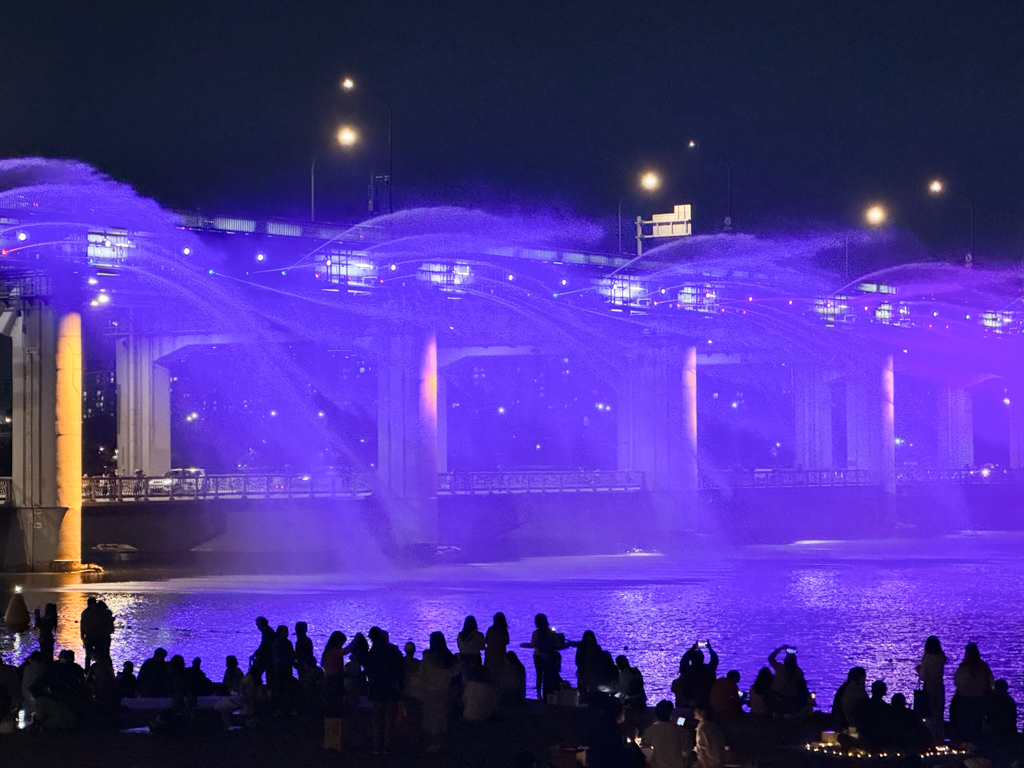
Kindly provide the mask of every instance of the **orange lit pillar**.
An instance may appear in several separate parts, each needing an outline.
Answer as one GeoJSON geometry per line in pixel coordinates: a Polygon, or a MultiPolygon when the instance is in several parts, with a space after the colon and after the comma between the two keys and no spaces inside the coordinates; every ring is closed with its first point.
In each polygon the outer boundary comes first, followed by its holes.
{"type": "Polygon", "coordinates": [[[847,428],[847,465],[849,469],[869,470],[876,473],[877,480],[887,495],[894,495],[896,488],[894,410],[894,375],[892,354],[882,357],[880,365],[847,382],[846,393],[847,428]]]}
{"type": "Polygon", "coordinates": [[[59,531],[55,564],[58,569],[73,569],[81,563],[82,541],[82,350],[81,316],[76,312],[67,312],[59,320],[57,332],[56,365],[56,505],[66,509],[59,531]]]}
{"type": "Polygon", "coordinates": [[[382,351],[378,367],[378,472],[382,494],[399,544],[406,548],[428,548],[436,545],[438,538],[437,499],[438,471],[438,382],[436,337],[433,331],[411,331],[402,328],[381,341],[382,351]]]}

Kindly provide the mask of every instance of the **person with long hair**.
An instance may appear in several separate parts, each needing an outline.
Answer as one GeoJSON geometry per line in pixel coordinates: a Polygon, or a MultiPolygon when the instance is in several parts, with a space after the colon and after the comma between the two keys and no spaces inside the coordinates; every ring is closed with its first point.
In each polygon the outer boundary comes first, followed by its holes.
{"type": "Polygon", "coordinates": [[[467,668],[481,665],[481,654],[487,644],[484,635],[479,631],[477,621],[473,615],[465,617],[464,625],[457,637],[457,645],[461,661],[467,668]]]}
{"type": "Polygon", "coordinates": [[[926,711],[917,713],[923,715],[930,731],[936,740],[942,740],[943,734],[945,703],[945,695],[944,672],[947,659],[938,637],[932,635],[926,639],[922,659],[915,669],[923,685],[926,711]]]}
{"type": "Polygon", "coordinates": [[[451,687],[454,668],[454,657],[448,648],[443,633],[436,631],[431,634],[428,649],[424,652],[420,667],[420,683],[423,700],[422,727],[429,740],[427,752],[438,752],[445,748],[445,735],[448,731],[452,692],[451,687]]]}
{"type": "Polygon", "coordinates": [[[966,646],[963,660],[955,672],[954,681],[956,691],[950,706],[950,727],[962,740],[978,744],[982,740],[986,701],[993,688],[993,675],[989,665],[981,658],[977,643],[971,642],[966,646]]]}

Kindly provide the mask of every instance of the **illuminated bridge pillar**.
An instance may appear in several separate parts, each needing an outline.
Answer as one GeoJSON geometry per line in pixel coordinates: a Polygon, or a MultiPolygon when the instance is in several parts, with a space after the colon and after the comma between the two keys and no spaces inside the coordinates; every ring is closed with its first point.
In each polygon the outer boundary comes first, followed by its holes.
{"type": "Polygon", "coordinates": [[[1009,439],[1010,452],[1009,459],[1009,467],[1016,469],[1024,469],[1024,386],[1019,385],[1011,388],[1008,394],[1010,399],[1009,412],[1009,428],[1010,432],[1009,439]]]}
{"type": "Polygon", "coordinates": [[[156,361],[175,350],[174,340],[166,337],[131,334],[117,340],[115,376],[117,392],[118,421],[117,426],[118,468],[124,476],[140,470],[147,475],[161,475],[171,468],[170,372],[156,361]]]}
{"type": "Polygon", "coordinates": [[[12,364],[12,488],[15,525],[9,526],[3,561],[7,569],[68,570],[78,566],[81,559],[81,382],[82,360],[80,315],[37,300],[25,300],[18,308],[3,312],[4,333],[11,336],[12,364]]]}
{"type": "Polygon", "coordinates": [[[896,489],[894,411],[894,380],[892,355],[887,355],[871,370],[866,371],[862,377],[848,380],[846,390],[847,438],[847,468],[869,470],[877,474],[880,483],[887,494],[894,495],[896,489]]]}
{"type": "Polygon", "coordinates": [[[937,394],[937,468],[954,470],[973,466],[974,462],[972,397],[966,389],[946,384],[939,384],[937,394]]]}
{"type": "Polygon", "coordinates": [[[432,331],[410,331],[403,329],[381,340],[382,349],[378,367],[378,461],[380,488],[397,541],[406,549],[436,545],[438,538],[437,496],[438,472],[438,386],[436,338],[432,331]]]}
{"type": "Polygon", "coordinates": [[[627,361],[629,369],[617,388],[618,469],[644,471],[646,489],[656,496],[661,496],[668,502],[671,515],[678,521],[684,508],[694,503],[698,482],[696,401],[696,347],[683,347],[657,343],[640,350],[639,354],[627,361]]]}
{"type": "Polygon", "coordinates": [[[795,420],[794,462],[797,467],[807,470],[825,470],[833,468],[832,402],[832,377],[823,369],[806,365],[798,365],[793,367],[793,385],[795,420]]]}

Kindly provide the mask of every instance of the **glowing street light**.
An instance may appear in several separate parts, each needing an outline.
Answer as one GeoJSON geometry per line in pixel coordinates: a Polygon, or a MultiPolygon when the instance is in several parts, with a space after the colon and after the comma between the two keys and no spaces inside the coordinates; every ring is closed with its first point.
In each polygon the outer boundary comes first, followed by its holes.
{"type": "MultiPolygon", "coordinates": [[[[878,227],[885,223],[888,217],[888,211],[881,205],[875,204],[868,207],[864,212],[864,220],[869,226],[878,227]]],[[[845,273],[848,278],[849,275],[849,248],[850,236],[854,230],[848,228],[845,238],[845,273]]]]}
{"type": "MultiPolygon", "coordinates": [[[[359,135],[354,127],[347,125],[341,125],[336,132],[336,140],[339,145],[347,149],[352,147],[359,142],[359,135]]],[[[311,163],[310,172],[310,220],[315,222],[315,168],[318,157],[314,156],[311,163]]]]}
{"type": "MultiPolygon", "coordinates": [[[[387,109],[388,117],[388,168],[386,180],[388,187],[388,211],[390,214],[393,210],[392,200],[393,178],[393,163],[392,140],[393,134],[392,129],[393,117],[392,108],[389,101],[382,92],[374,88],[367,89],[379,97],[384,103],[387,109]]],[[[341,86],[342,90],[348,93],[355,91],[356,87],[356,83],[354,79],[346,76],[341,81],[341,86]]]]}
{"type": "MultiPolygon", "coordinates": [[[[639,184],[640,188],[647,192],[653,192],[660,188],[661,184],[661,179],[659,175],[652,171],[647,171],[640,175],[639,184]]],[[[618,233],[618,252],[622,254],[622,206],[626,196],[619,199],[618,208],[617,225],[618,233]]]]}
{"type": "Polygon", "coordinates": [[[867,208],[864,215],[867,223],[873,226],[879,226],[885,222],[887,218],[887,211],[883,206],[875,204],[867,208]]]}
{"type": "MultiPolygon", "coordinates": [[[[970,249],[966,258],[966,263],[969,267],[973,264],[974,244],[974,230],[975,210],[973,200],[965,193],[955,188],[952,191],[965,199],[968,203],[970,212],[970,249]]],[[[934,179],[929,183],[928,188],[929,192],[933,195],[941,195],[946,191],[944,183],[939,179],[934,179]]]]}
{"type": "Polygon", "coordinates": [[[359,137],[357,132],[352,126],[344,125],[338,129],[336,136],[339,145],[346,147],[353,147],[358,141],[359,137]]]}

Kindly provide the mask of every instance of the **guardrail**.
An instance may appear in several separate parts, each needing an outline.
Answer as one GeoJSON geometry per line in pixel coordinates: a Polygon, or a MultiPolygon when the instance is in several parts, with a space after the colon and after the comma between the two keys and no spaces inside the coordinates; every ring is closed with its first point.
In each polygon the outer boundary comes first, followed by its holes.
{"type": "Polygon", "coordinates": [[[303,476],[283,475],[212,475],[201,477],[169,478],[163,477],[95,477],[83,478],[83,503],[136,502],[206,499],[246,499],[358,497],[369,495],[373,489],[366,475],[352,474],[348,475],[303,476]]]}
{"type": "Polygon", "coordinates": [[[757,469],[753,470],[735,470],[712,474],[700,474],[700,488],[708,490],[723,488],[802,487],[860,486],[878,484],[879,480],[877,473],[869,470],[848,469],[826,470],[757,469]]]}
{"type": "Polygon", "coordinates": [[[474,495],[548,493],[611,491],[638,491],[644,487],[644,473],[639,471],[592,470],[574,471],[512,471],[451,473],[439,475],[438,495],[474,495]]]}

